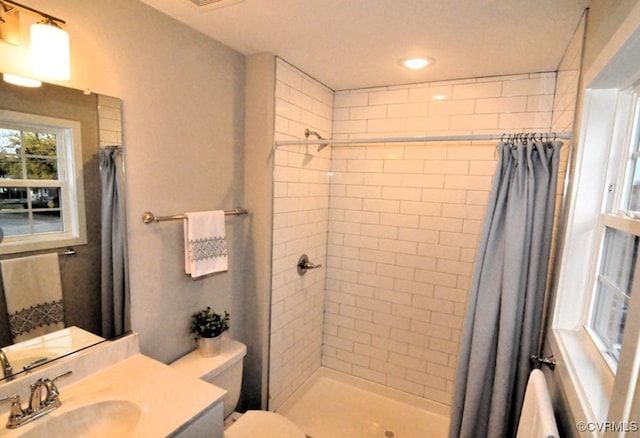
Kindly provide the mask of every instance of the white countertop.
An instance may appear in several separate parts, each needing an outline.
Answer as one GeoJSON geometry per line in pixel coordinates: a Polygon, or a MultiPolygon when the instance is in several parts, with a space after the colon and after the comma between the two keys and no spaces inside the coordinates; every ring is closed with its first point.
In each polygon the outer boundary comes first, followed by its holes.
{"type": "MultiPolygon", "coordinates": [[[[214,407],[217,403],[221,403],[226,392],[222,389],[186,375],[142,354],[134,354],[126,359],[68,385],[64,385],[64,378],[56,382],[60,390],[61,407],[41,418],[14,430],[4,429],[0,430],[0,437],[16,437],[67,412],[89,404],[103,401],[124,400],[135,403],[140,409],[140,416],[136,426],[130,436],[134,437],[167,436],[189,424],[192,419],[214,407]]],[[[23,408],[28,400],[27,394],[22,394],[23,408]]]]}

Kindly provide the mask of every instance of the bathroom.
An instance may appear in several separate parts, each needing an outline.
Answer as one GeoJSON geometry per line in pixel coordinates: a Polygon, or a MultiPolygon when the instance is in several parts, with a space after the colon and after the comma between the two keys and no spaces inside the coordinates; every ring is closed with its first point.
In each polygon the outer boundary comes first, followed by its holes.
{"type": "MultiPolygon", "coordinates": [[[[328,268],[356,263],[337,244],[345,237],[334,233],[326,246],[326,230],[343,229],[349,223],[369,220],[348,210],[341,190],[363,190],[345,184],[330,191],[327,172],[348,179],[340,166],[351,159],[353,167],[375,165],[358,161],[358,150],[336,147],[319,152],[299,146],[282,146],[273,154],[273,139],[301,138],[306,127],[332,138],[356,138],[363,135],[349,107],[357,107],[371,114],[377,109],[363,107],[361,99],[389,106],[421,102],[434,91],[419,84],[404,87],[334,92],[284,60],[267,54],[244,56],[140,2],[128,0],[80,2],[71,0],[30,0],[29,5],[66,19],[72,39],[72,80],[63,85],[122,98],[124,145],[126,152],[127,216],[131,297],[131,327],[139,334],[141,353],[168,364],[195,347],[187,330],[190,313],[208,305],[231,312],[230,336],[248,345],[241,409],[267,407],[275,408],[321,364],[374,381],[385,379],[395,388],[450,406],[458,338],[464,313],[465,291],[469,288],[475,247],[470,243],[478,234],[495,158],[495,142],[478,145],[454,145],[449,148],[471,162],[470,171],[462,176],[452,164],[449,174],[432,174],[449,182],[452,197],[462,184],[472,184],[475,192],[461,204],[451,204],[443,222],[459,228],[444,230],[457,259],[419,260],[438,266],[440,282],[429,297],[413,293],[409,284],[395,294],[387,311],[362,298],[355,307],[343,289],[344,275],[335,269],[331,277],[322,277],[323,270],[311,271],[302,279],[286,270],[301,251],[328,268]],[[139,215],[148,209],[159,215],[226,208],[245,207],[251,214],[227,219],[227,236],[230,247],[229,273],[198,281],[189,281],[181,270],[182,230],[180,222],[145,225],[139,215]],[[310,312],[311,327],[290,326],[289,330],[308,332],[309,338],[292,353],[295,363],[280,363],[269,376],[269,364],[282,359],[268,357],[290,341],[284,338],[286,330],[269,319],[285,308],[284,301],[308,304],[291,285],[304,282],[304,299],[323,301],[324,307],[310,312]],[[353,330],[363,313],[388,316],[386,322],[394,321],[406,300],[420,300],[422,309],[438,319],[439,332],[425,340],[426,323],[407,328],[402,320],[389,327],[387,337],[361,339],[361,330],[353,330]],[[413,373],[413,380],[397,376],[409,358],[388,353],[402,342],[416,354],[430,357],[429,373],[413,373]],[[320,235],[302,237],[311,243],[302,249],[299,240],[288,242],[287,230],[299,230],[308,218],[320,235]],[[322,208],[331,204],[331,214],[318,211],[291,213],[301,197],[310,198],[310,189],[322,208]],[[312,102],[316,111],[308,121],[295,120],[305,102],[312,102]],[[261,126],[262,108],[274,107],[275,126],[261,126]],[[291,180],[290,163],[301,163],[303,180],[291,180]],[[310,187],[304,185],[311,171],[326,178],[310,187]],[[301,191],[288,201],[282,188],[288,184],[301,191]],[[273,95],[263,92],[270,77],[276,85],[273,95]],[[425,341],[434,348],[426,351],[418,347],[425,341]],[[293,94],[308,93],[300,104],[293,94]],[[372,360],[382,354],[390,359],[386,362],[372,360]],[[313,159],[306,163],[304,153],[308,150],[313,159]],[[273,188],[271,162],[276,166],[273,188]]],[[[511,87],[509,97],[530,102],[521,119],[504,115],[499,130],[572,131],[578,94],[575,59],[566,59],[566,70],[434,84],[473,103],[477,117],[459,117],[451,130],[487,133],[491,109],[479,110],[481,98],[502,97],[502,89],[511,87]]],[[[638,8],[635,1],[618,2],[614,12],[607,1],[591,1],[582,62],[592,64],[617,29],[638,8]]],[[[410,123],[420,123],[422,114],[403,114],[403,129],[393,126],[394,120],[380,119],[375,136],[441,134],[442,128],[422,133],[410,123]]],[[[428,146],[402,149],[408,155],[399,172],[411,173],[410,160],[421,160],[437,167],[440,158],[419,156],[428,146]]],[[[575,414],[562,402],[556,413],[571,431],[575,414]]],[[[0,71],[13,67],[4,47],[0,47],[0,71]]],[[[422,256],[431,250],[432,237],[426,236],[415,254],[422,256]]],[[[399,152],[394,145],[377,149],[379,154],[399,152]]],[[[371,250],[365,269],[382,255],[371,250]]],[[[402,253],[403,239],[387,240],[402,253]]],[[[371,284],[354,285],[364,294],[371,284]]],[[[440,152],[450,146],[436,145],[430,151],[440,152]]],[[[402,220],[417,220],[408,213],[402,220]]],[[[399,217],[387,217],[396,224],[399,217]]]]}

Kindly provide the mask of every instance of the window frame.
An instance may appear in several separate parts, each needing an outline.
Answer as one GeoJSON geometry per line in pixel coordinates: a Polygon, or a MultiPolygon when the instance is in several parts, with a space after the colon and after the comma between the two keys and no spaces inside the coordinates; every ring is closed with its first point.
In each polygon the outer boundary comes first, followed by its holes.
{"type": "MultiPolygon", "coordinates": [[[[590,315],[593,292],[591,279],[596,275],[598,248],[603,236],[601,223],[606,206],[617,205],[607,194],[607,188],[619,181],[610,179],[620,174],[610,171],[621,163],[612,152],[620,149],[629,132],[618,128],[628,123],[629,114],[621,110],[621,105],[628,104],[628,97],[623,92],[640,80],[640,5],[636,5],[582,77],[584,87],[581,95],[577,130],[580,134],[571,160],[572,176],[568,186],[567,209],[563,218],[564,233],[560,248],[558,274],[553,281],[554,297],[551,326],[547,340],[558,364],[554,376],[566,398],[572,419],[594,425],[606,421],[612,422],[637,421],[640,414],[640,386],[637,381],[640,370],[640,298],[640,282],[636,281],[633,287],[617,372],[613,374],[583,325],[590,315]]],[[[603,436],[596,430],[581,431],[579,436],[603,436]]],[[[605,436],[618,436],[612,433],[605,436]]]]}
{"type": "Polygon", "coordinates": [[[604,421],[607,417],[615,377],[586,330],[585,323],[589,314],[592,297],[592,279],[596,275],[597,255],[594,251],[594,243],[603,239],[600,234],[604,196],[593,195],[604,193],[604,188],[612,184],[606,177],[611,177],[609,155],[612,146],[616,144],[614,140],[614,121],[621,116],[612,111],[618,98],[616,90],[586,90],[584,96],[584,108],[582,124],[586,129],[582,130],[578,143],[576,162],[577,166],[572,179],[571,193],[568,200],[570,206],[567,218],[567,231],[564,238],[554,309],[551,335],[549,341],[555,356],[559,359],[556,371],[565,389],[568,401],[575,418],[586,421],[604,421]],[[583,173],[584,168],[592,171],[583,173]]]}
{"type": "Polygon", "coordinates": [[[73,246],[86,244],[87,240],[82,163],[82,152],[81,125],[78,121],[5,110],[0,110],[0,119],[4,125],[17,129],[44,131],[55,133],[57,137],[58,179],[54,184],[48,180],[33,180],[29,179],[11,180],[0,180],[0,184],[7,186],[24,187],[45,186],[59,187],[61,191],[59,205],[62,216],[63,230],[58,232],[13,236],[4,236],[0,244],[0,255],[73,246]]]}
{"type": "MultiPolygon", "coordinates": [[[[599,351],[602,358],[615,376],[619,359],[612,358],[606,351],[605,343],[593,325],[597,309],[599,280],[604,254],[607,228],[640,237],[640,222],[634,213],[628,210],[630,200],[629,196],[633,178],[633,166],[639,160],[632,155],[637,154],[640,126],[640,86],[636,85],[630,89],[617,91],[614,122],[612,130],[611,143],[608,150],[608,160],[605,177],[606,183],[602,190],[602,203],[601,210],[597,223],[596,238],[594,239],[592,265],[589,271],[588,293],[586,300],[588,304],[584,321],[584,328],[599,351]]],[[[630,290],[634,289],[632,285],[640,280],[640,272],[634,270],[634,274],[630,290]]]]}

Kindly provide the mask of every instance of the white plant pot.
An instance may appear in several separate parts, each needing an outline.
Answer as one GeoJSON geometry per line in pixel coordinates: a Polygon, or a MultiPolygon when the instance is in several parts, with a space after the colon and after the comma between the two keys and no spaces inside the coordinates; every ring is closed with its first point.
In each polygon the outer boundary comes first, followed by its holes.
{"type": "Polygon", "coordinates": [[[201,356],[206,357],[211,357],[219,354],[222,337],[220,336],[210,338],[198,338],[198,349],[201,356]]]}

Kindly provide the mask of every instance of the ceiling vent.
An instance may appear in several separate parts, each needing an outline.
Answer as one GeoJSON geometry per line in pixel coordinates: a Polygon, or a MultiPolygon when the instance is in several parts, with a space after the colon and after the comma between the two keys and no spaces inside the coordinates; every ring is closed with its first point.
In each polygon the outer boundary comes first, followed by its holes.
{"type": "Polygon", "coordinates": [[[224,7],[239,3],[244,0],[188,0],[193,4],[202,9],[215,9],[224,7]]]}

